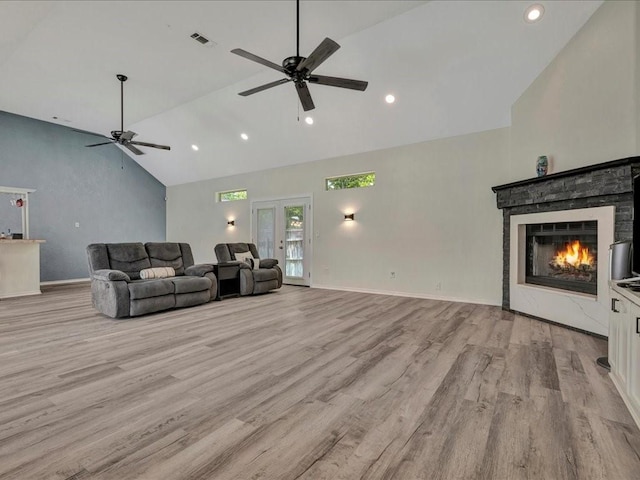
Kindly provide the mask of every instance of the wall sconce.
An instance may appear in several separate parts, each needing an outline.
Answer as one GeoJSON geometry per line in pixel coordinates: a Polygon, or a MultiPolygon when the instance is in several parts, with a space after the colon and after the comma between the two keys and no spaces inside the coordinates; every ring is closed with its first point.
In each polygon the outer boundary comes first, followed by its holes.
{"type": "Polygon", "coordinates": [[[235,226],[235,220],[228,220],[227,223],[227,225],[231,227],[235,226]]]}
{"type": "Polygon", "coordinates": [[[353,213],[349,213],[351,214],[345,214],[344,217],[344,221],[353,221],[355,220],[354,217],[355,214],[353,213]]]}

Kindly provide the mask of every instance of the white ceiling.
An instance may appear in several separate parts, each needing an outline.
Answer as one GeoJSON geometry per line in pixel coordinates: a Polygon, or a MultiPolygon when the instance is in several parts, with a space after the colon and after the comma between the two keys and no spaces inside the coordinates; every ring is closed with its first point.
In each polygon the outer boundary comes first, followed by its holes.
{"type": "Polygon", "coordinates": [[[105,134],[119,127],[119,86],[115,73],[130,76],[125,86],[125,128],[138,132],[140,141],[170,144],[171,152],[149,149],[134,159],[167,186],[508,126],[510,122],[510,107],[603,1],[542,1],[546,14],[538,24],[526,24],[522,14],[533,1],[337,1],[301,0],[300,53],[305,57],[327,36],[343,47],[316,70],[317,74],[369,80],[368,90],[360,92],[311,84],[310,89],[317,109],[310,112],[316,123],[307,126],[292,83],[242,98],[236,93],[284,77],[277,72],[229,53],[232,48],[241,48],[277,63],[295,53],[295,1],[252,1],[40,2],[0,1],[0,110],[105,134]],[[217,43],[205,48],[189,37],[197,31],[217,43]],[[383,97],[389,92],[396,94],[397,102],[387,106],[383,97]],[[251,136],[247,142],[240,140],[241,131],[251,136]],[[197,153],[191,149],[192,143],[201,147],[197,153]]]}

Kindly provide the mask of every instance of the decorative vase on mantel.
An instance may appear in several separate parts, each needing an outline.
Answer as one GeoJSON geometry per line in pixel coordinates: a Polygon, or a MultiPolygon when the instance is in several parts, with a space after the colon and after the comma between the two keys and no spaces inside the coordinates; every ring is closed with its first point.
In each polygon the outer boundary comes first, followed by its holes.
{"type": "Polygon", "coordinates": [[[548,173],[549,163],[548,157],[545,155],[543,155],[538,157],[536,165],[536,172],[538,177],[540,177],[544,176],[548,173]]]}

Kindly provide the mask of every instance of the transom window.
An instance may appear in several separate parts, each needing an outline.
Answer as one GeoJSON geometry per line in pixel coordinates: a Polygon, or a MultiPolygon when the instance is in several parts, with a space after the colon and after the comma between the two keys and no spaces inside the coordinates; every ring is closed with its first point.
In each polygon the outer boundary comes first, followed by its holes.
{"type": "Polygon", "coordinates": [[[325,178],[325,187],[327,191],[332,190],[367,187],[375,185],[375,180],[376,176],[375,172],[368,172],[366,173],[356,174],[333,177],[325,178]]]}
{"type": "Polygon", "coordinates": [[[222,202],[234,201],[239,200],[247,200],[247,189],[242,190],[237,190],[221,192],[217,192],[217,201],[222,202]]]}

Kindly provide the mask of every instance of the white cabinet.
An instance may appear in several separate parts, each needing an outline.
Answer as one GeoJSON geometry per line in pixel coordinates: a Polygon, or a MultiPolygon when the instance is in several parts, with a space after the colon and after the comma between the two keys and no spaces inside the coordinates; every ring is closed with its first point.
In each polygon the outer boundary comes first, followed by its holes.
{"type": "Polygon", "coordinates": [[[611,368],[612,375],[618,376],[617,380],[622,383],[626,384],[627,380],[629,352],[629,330],[628,326],[630,313],[631,303],[628,299],[614,291],[610,291],[611,307],[609,318],[609,330],[608,357],[611,368]]]}
{"type": "Polygon", "coordinates": [[[608,355],[611,368],[611,377],[614,383],[635,421],[640,427],[640,294],[613,285],[610,292],[611,300],[608,355]]]}
{"type": "Polygon", "coordinates": [[[631,304],[631,315],[628,333],[628,392],[629,400],[636,423],[638,423],[640,416],[640,323],[640,305],[631,304]]]}
{"type": "Polygon", "coordinates": [[[2,239],[0,242],[0,299],[19,296],[40,294],[40,245],[45,240],[23,239],[2,239]]]}

